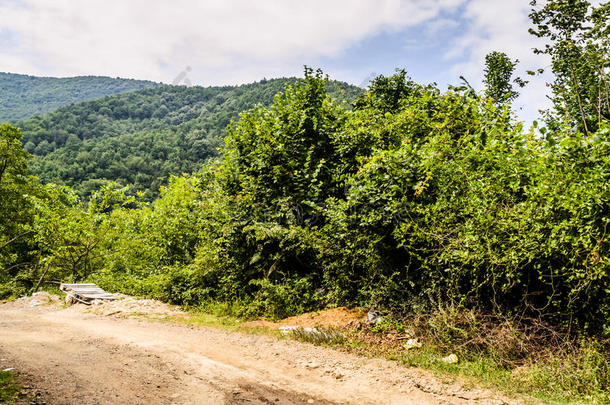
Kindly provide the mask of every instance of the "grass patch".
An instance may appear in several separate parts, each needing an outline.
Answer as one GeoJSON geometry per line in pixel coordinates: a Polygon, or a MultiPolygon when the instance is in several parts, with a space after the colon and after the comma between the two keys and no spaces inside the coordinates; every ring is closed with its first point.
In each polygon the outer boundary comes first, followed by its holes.
{"type": "Polygon", "coordinates": [[[206,312],[203,312],[199,310],[189,310],[186,316],[173,318],[180,323],[188,325],[221,328],[235,331],[241,328],[243,322],[238,318],[225,315],[221,316],[206,312]]]}
{"type": "Polygon", "coordinates": [[[0,371],[0,403],[7,404],[13,404],[18,397],[22,387],[17,380],[16,374],[12,372],[0,371]]]}
{"type": "MultiPolygon", "coordinates": [[[[583,378],[582,374],[587,372],[587,363],[578,364],[577,355],[562,357],[558,356],[541,359],[537,362],[511,370],[496,364],[492,358],[486,357],[461,360],[456,364],[447,364],[440,361],[441,356],[447,354],[433,349],[425,349],[415,353],[394,353],[387,356],[409,367],[419,367],[431,370],[440,376],[453,375],[465,379],[469,384],[498,389],[508,395],[534,398],[550,403],[579,403],[606,404],[610,403],[610,397],[607,391],[598,383],[586,384],[591,381],[589,376],[583,378]],[[574,368],[572,372],[565,367],[570,363],[574,368]]],[[[589,370],[594,375],[596,370],[589,370]]]]}
{"type": "Polygon", "coordinates": [[[186,315],[180,316],[169,316],[160,320],[191,326],[216,328],[236,332],[240,332],[259,335],[261,334],[279,337],[283,336],[278,331],[263,327],[256,327],[245,325],[245,320],[237,315],[241,309],[237,304],[232,304],[224,302],[209,302],[196,307],[190,307],[182,308],[186,315]]]}

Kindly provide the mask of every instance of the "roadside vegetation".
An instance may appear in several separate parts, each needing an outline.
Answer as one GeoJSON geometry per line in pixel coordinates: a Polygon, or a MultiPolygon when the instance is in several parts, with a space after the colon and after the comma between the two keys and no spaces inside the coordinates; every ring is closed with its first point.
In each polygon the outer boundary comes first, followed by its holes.
{"type": "Polygon", "coordinates": [[[190,307],[225,308],[227,315],[276,319],[331,306],[363,306],[383,313],[385,322],[354,340],[354,349],[379,350],[403,362],[487,379],[501,386],[556,399],[608,402],[610,363],[610,94],[610,2],[594,8],[586,1],[551,0],[543,3],[532,1],[533,34],[548,39],[549,47],[539,50],[552,58],[554,108],[530,128],[517,121],[509,104],[525,81],[511,77],[516,63],[500,51],[489,55],[485,68],[487,89],[479,95],[466,83],[445,90],[413,82],[402,69],[389,77],[379,76],[349,108],[327,95],[327,77],[306,67],[304,79],[276,96],[271,106],[253,107],[229,125],[221,157],[206,163],[197,173],[172,177],[150,204],[119,183],[105,184],[84,201],[69,187],[39,183],[27,170],[28,153],[23,150],[20,130],[7,124],[0,127],[0,288],[0,296],[22,295],[49,281],[92,281],[109,290],[150,297],[190,307]],[[386,335],[407,328],[423,343],[421,350],[381,344],[386,335]],[[430,360],[435,353],[456,354],[457,364],[443,364],[430,360]]]}
{"type": "Polygon", "coordinates": [[[11,404],[15,403],[18,398],[22,388],[17,382],[16,377],[14,373],[10,371],[4,371],[0,370],[0,403],[5,404],[11,404]]]}

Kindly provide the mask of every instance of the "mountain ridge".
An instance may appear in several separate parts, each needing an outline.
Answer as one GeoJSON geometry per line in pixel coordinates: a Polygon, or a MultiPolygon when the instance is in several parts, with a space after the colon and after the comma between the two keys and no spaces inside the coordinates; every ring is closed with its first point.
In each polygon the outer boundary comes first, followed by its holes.
{"type": "Polygon", "coordinates": [[[139,90],[146,88],[161,86],[162,84],[146,80],[115,78],[104,76],[46,77],[4,72],[0,72],[0,122],[14,122],[34,116],[44,114],[69,105],[110,95],[139,90]]]}

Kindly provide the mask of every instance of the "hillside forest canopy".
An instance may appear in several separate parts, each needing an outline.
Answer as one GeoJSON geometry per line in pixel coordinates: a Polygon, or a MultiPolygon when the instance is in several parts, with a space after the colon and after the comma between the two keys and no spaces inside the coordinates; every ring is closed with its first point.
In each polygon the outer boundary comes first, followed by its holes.
{"type": "Polygon", "coordinates": [[[44,114],[68,105],[101,97],[158,86],[161,84],[149,81],[95,76],[85,76],[66,78],[40,77],[0,72],[0,122],[15,122],[36,115],[44,114]]]}
{"type": "MultiPolygon", "coordinates": [[[[112,181],[129,186],[132,193],[141,192],[147,202],[159,196],[159,188],[167,183],[170,174],[193,173],[200,169],[206,160],[219,156],[228,124],[239,117],[239,113],[260,105],[268,106],[272,103],[275,95],[299,79],[291,78],[266,80],[241,86],[207,87],[164,86],[116,95],[65,107],[51,113],[21,121],[17,125],[22,131],[25,151],[37,157],[30,162],[30,171],[44,183],[50,182],[70,186],[83,198],[87,199],[91,192],[112,181]]],[[[328,82],[328,92],[336,101],[348,103],[364,92],[360,88],[339,82],[328,82]]]]}
{"type": "Polygon", "coordinates": [[[397,315],[435,311],[440,305],[452,305],[510,317],[535,318],[575,334],[610,337],[610,151],[609,2],[593,8],[587,1],[533,1],[532,34],[548,39],[548,47],[536,51],[552,57],[552,107],[529,129],[517,120],[510,105],[524,80],[512,78],[515,61],[500,52],[490,55],[484,68],[488,88],[479,94],[465,83],[443,91],[434,84],[415,84],[404,70],[377,78],[349,104],[329,95],[329,81],[321,71],[306,68],[303,79],[294,83],[274,82],[230,89],[156,88],[92,101],[21,122],[22,131],[9,123],[0,128],[0,297],[17,296],[34,291],[47,281],[92,281],[107,289],[194,307],[211,301],[231,303],[242,316],[277,318],[331,306],[359,305],[397,315]],[[134,184],[159,187],[158,176],[173,173],[155,198],[133,192],[134,184]],[[150,158],[169,163],[155,173],[145,160],[150,158]],[[104,180],[123,179],[83,186],[92,172],[104,180]],[[267,105],[264,100],[277,86],[286,85],[267,105]],[[95,161],[108,164],[108,168],[90,166],[95,161]],[[205,107],[211,115],[198,114],[205,107]],[[222,145],[220,155],[211,152],[222,145]]]}

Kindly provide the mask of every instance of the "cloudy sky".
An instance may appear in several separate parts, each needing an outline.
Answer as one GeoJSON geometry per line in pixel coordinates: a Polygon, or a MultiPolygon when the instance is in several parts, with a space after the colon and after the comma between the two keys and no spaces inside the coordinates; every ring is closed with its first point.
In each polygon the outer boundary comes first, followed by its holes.
{"type": "MultiPolygon", "coordinates": [[[[178,77],[199,85],[236,84],[274,77],[301,75],[303,65],[321,68],[333,78],[360,85],[373,74],[390,74],[397,68],[405,68],[417,82],[437,82],[441,86],[458,83],[462,74],[479,89],[484,56],[491,50],[503,51],[520,61],[519,72],[545,66],[545,60],[530,52],[536,41],[528,33],[529,0],[233,0],[0,0],[0,71],[49,76],[102,75],[144,79],[172,83],[178,77]]],[[[524,90],[516,106],[529,105],[520,112],[523,119],[532,120],[538,108],[546,106],[545,78],[537,78],[524,90]]]]}

